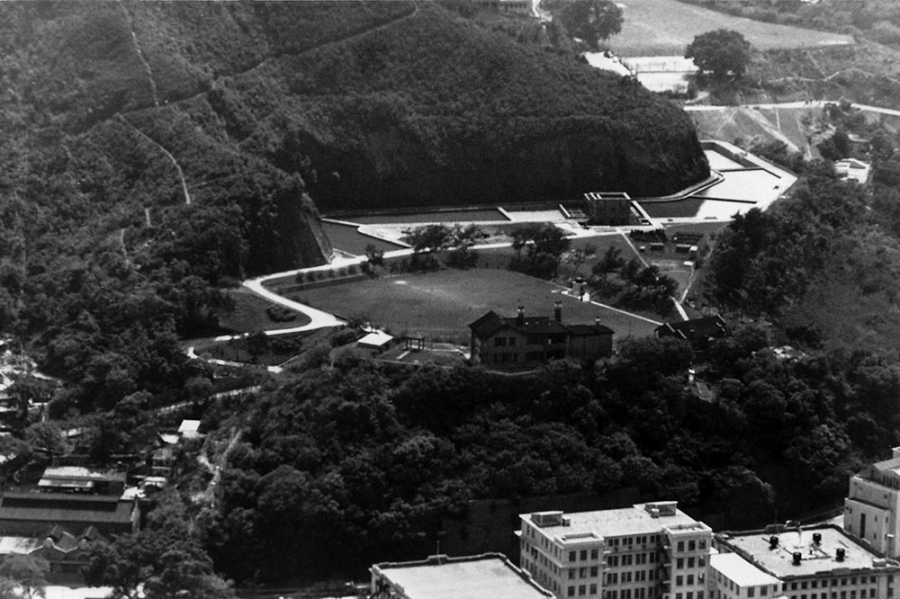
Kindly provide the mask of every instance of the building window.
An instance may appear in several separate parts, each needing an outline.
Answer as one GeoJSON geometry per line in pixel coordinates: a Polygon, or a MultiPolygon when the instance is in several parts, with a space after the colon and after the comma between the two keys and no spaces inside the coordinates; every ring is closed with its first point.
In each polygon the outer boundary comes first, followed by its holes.
{"type": "Polygon", "coordinates": [[[677,558],[676,561],[676,568],[678,569],[682,569],[684,566],[684,559],[682,558],[677,558]]]}
{"type": "Polygon", "coordinates": [[[569,562],[576,561],[576,559],[577,553],[574,551],[570,551],[569,554],[569,562]]]}
{"type": "Polygon", "coordinates": [[[581,561],[587,560],[587,555],[588,555],[586,550],[581,550],[580,553],[580,557],[579,555],[581,561]]]}
{"type": "Polygon", "coordinates": [[[749,598],[755,597],[755,587],[751,586],[747,588],[747,597],[751,597],[749,598]]]}
{"type": "Polygon", "coordinates": [[[598,566],[592,566],[590,569],[590,576],[593,577],[597,577],[598,575],[598,566]]]}
{"type": "Polygon", "coordinates": [[[683,576],[679,575],[680,576],[676,576],[676,586],[683,586],[683,576]]]}
{"type": "Polygon", "coordinates": [[[694,577],[692,574],[688,574],[690,575],[687,575],[687,585],[693,585],[694,583],[694,577]]]}
{"type": "Polygon", "coordinates": [[[570,569],[568,572],[568,579],[573,580],[571,579],[575,579],[575,571],[574,569],[570,569]]]}
{"type": "Polygon", "coordinates": [[[499,337],[495,338],[494,343],[495,347],[502,347],[506,346],[506,338],[504,337],[499,337]]]}
{"type": "Polygon", "coordinates": [[[583,596],[586,595],[586,586],[584,585],[579,585],[578,590],[578,594],[579,596],[583,596]]]}
{"type": "Polygon", "coordinates": [[[508,338],[508,345],[511,346],[515,346],[516,344],[516,339],[515,337],[512,337],[508,338]]]}
{"type": "Polygon", "coordinates": [[[598,558],[599,556],[598,549],[592,549],[590,554],[590,558],[593,560],[599,559],[598,558]]]}
{"type": "Polygon", "coordinates": [[[677,544],[677,551],[679,552],[683,552],[684,550],[684,543],[683,541],[679,541],[677,544]]]}
{"type": "Polygon", "coordinates": [[[691,557],[687,559],[687,567],[690,568],[694,568],[695,566],[695,558],[693,557],[691,557]]]}
{"type": "Polygon", "coordinates": [[[567,589],[567,596],[571,597],[575,596],[575,587],[573,586],[569,586],[567,589]]]}
{"type": "Polygon", "coordinates": [[[688,543],[688,549],[689,551],[693,551],[696,550],[696,543],[694,540],[690,540],[688,543]]]}

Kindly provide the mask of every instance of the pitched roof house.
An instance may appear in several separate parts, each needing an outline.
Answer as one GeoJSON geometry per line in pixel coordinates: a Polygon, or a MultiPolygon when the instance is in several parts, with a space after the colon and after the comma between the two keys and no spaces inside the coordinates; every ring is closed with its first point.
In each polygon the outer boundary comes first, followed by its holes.
{"type": "Polygon", "coordinates": [[[656,338],[674,337],[688,341],[697,348],[705,348],[709,340],[723,337],[728,334],[726,322],[720,314],[714,316],[706,317],[677,322],[667,322],[655,329],[656,338]]]}
{"type": "Polygon", "coordinates": [[[563,323],[561,315],[561,302],[556,303],[553,319],[547,316],[525,316],[524,307],[519,307],[518,314],[513,318],[502,317],[491,310],[469,325],[471,332],[471,358],[491,367],[523,367],[533,366],[550,360],[567,358],[580,359],[594,359],[611,355],[613,331],[598,322],[592,325],[582,324],[573,325],[563,323]]]}

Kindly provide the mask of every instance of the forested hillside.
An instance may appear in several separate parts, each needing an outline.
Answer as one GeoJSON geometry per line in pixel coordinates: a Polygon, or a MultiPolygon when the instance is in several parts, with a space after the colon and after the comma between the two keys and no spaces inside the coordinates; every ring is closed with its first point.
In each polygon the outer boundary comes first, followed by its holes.
{"type": "Polygon", "coordinates": [[[175,396],[192,371],[176,345],[177,338],[215,332],[214,312],[227,303],[220,290],[246,276],[324,262],[332,254],[315,206],[381,206],[540,199],[598,188],[626,189],[635,194],[668,192],[705,176],[708,169],[689,120],[636,85],[586,67],[571,56],[530,48],[431,3],[125,3],[8,3],[0,6],[0,134],[0,332],[16,333],[47,371],[75,384],[65,407],[109,407],[136,390],[175,396]]]}

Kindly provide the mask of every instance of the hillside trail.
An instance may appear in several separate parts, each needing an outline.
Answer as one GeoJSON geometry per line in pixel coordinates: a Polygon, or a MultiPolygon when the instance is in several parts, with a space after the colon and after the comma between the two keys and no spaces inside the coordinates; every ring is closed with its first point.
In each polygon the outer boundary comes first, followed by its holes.
{"type": "Polygon", "coordinates": [[[225,449],[216,460],[215,464],[211,462],[207,456],[205,450],[200,452],[197,459],[202,466],[213,475],[206,488],[201,492],[196,493],[192,498],[195,502],[203,501],[213,506],[215,502],[215,489],[221,479],[221,473],[227,463],[228,458],[231,452],[242,436],[242,431],[239,429],[232,429],[232,435],[225,449]]]}
{"type": "Polygon", "coordinates": [[[156,84],[152,69],[149,64],[144,55],[134,28],[134,21],[133,16],[128,9],[123,1],[119,0],[118,4],[122,9],[126,17],[136,53],[144,68],[148,76],[153,101],[155,106],[159,107],[159,102],[156,84]]]}
{"type": "MultiPolygon", "coordinates": [[[[223,76],[231,79],[239,77],[263,66],[273,60],[288,56],[299,56],[314,50],[368,35],[374,32],[385,29],[412,18],[419,13],[420,9],[418,0],[412,0],[413,7],[412,11],[397,18],[362,31],[357,31],[307,47],[295,52],[286,52],[276,53],[242,70],[223,76]]],[[[155,107],[160,107],[157,88],[152,70],[143,53],[134,28],[134,24],[131,14],[121,5],[127,17],[133,41],[139,58],[143,64],[148,75],[155,107]]],[[[208,94],[210,90],[216,88],[217,79],[200,92],[179,99],[165,102],[167,104],[177,104],[189,102],[197,98],[208,94]]],[[[119,113],[118,116],[127,115],[146,110],[146,105],[119,113]]],[[[106,119],[101,119],[90,126],[89,130],[106,121],[106,119]]],[[[120,6],[123,0],[119,0],[120,6]]]]}
{"type": "Polygon", "coordinates": [[[179,177],[186,206],[192,204],[183,170],[173,155],[164,147],[146,134],[133,124],[124,116],[120,113],[117,114],[121,121],[125,123],[142,137],[163,152],[176,169],[179,177]]]}

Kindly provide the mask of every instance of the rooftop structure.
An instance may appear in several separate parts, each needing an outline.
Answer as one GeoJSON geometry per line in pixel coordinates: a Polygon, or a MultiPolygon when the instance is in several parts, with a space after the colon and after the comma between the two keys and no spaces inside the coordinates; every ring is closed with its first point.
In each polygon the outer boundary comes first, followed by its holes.
{"type": "Polygon", "coordinates": [[[139,514],[137,502],[121,499],[117,496],[91,495],[39,492],[5,492],[0,500],[0,534],[36,536],[46,530],[48,526],[59,525],[71,530],[81,530],[93,525],[101,533],[106,535],[131,532],[137,529],[139,514]]]}
{"type": "Polygon", "coordinates": [[[47,467],[38,483],[38,490],[52,492],[67,492],[121,495],[124,490],[126,482],[126,474],[119,472],[100,472],[77,466],[47,467]]]}
{"type": "Polygon", "coordinates": [[[780,588],[780,583],[779,579],[765,572],[736,553],[719,553],[710,556],[710,565],[713,572],[725,577],[736,585],[742,588],[776,585],[780,588]]]}
{"type": "Polygon", "coordinates": [[[371,599],[550,599],[554,595],[541,587],[501,554],[490,553],[476,556],[452,558],[443,555],[433,556],[423,561],[377,564],[371,567],[372,580],[371,599]]]}
{"type": "Polygon", "coordinates": [[[197,438],[201,435],[199,433],[200,421],[198,420],[183,420],[180,425],[178,431],[182,438],[197,438]]]}
{"type": "Polygon", "coordinates": [[[801,528],[786,530],[782,527],[772,527],[768,530],[736,533],[720,533],[715,536],[716,548],[725,553],[735,553],[761,572],[756,574],[744,566],[736,566],[736,560],[731,562],[732,572],[740,568],[748,578],[755,576],[758,581],[765,581],[761,573],[777,578],[781,583],[782,594],[792,599],[802,599],[807,590],[828,589],[827,597],[833,592],[850,592],[850,596],[862,598],[893,597],[893,579],[900,571],[900,564],[884,557],[881,553],[866,546],[836,526],[821,525],[805,529],[801,528]]]}
{"type": "Polygon", "coordinates": [[[711,339],[724,337],[727,333],[726,321],[719,315],[699,318],[678,322],[667,322],[655,329],[656,336],[659,338],[672,337],[686,340],[695,345],[704,346],[711,339]]]}
{"type": "Polygon", "coordinates": [[[597,511],[565,514],[559,511],[543,512],[521,515],[520,518],[529,518],[549,537],[554,537],[563,541],[581,537],[601,538],[628,535],[640,535],[660,532],[663,526],[670,527],[682,525],[695,525],[699,523],[677,508],[677,502],[658,502],[650,504],[638,504],[632,507],[597,511]]]}

